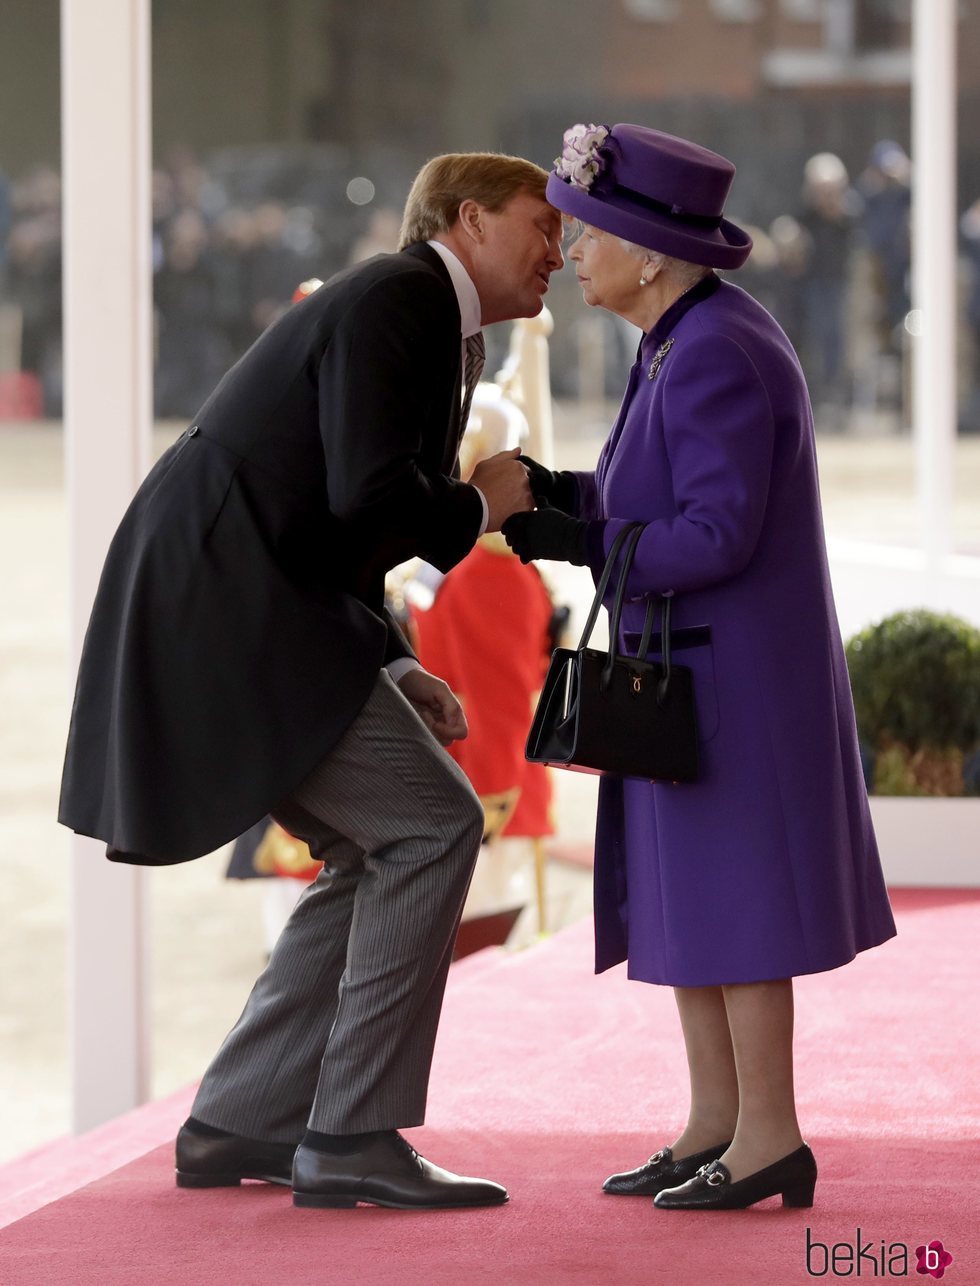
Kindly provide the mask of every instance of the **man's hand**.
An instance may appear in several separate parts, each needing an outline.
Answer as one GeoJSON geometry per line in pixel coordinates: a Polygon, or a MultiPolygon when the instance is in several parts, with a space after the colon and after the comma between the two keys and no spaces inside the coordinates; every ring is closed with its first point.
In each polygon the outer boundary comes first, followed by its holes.
{"type": "Polygon", "coordinates": [[[503,525],[503,534],[510,548],[525,564],[537,559],[567,561],[577,565],[584,565],[588,562],[587,539],[588,523],[572,517],[542,501],[536,512],[513,514],[503,525]]]}
{"type": "Polygon", "coordinates": [[[440,744],[447,747],[453,740],[464,739],[468,734],[468,727],[461,704],[445,682],[422,669],[411,669],[398,680],[398,686],[440,744]]]}
{"type": "Polygon", "coordinates": [[[507,518],[513,513],[529,511],[535,507],[527,472],[519,460],[520,447],[509,451],[499,453],[480,462],[475,468],[468,481],[480,489],[486,499],[489,513],[487,532],[499,531],[507,518]]]}

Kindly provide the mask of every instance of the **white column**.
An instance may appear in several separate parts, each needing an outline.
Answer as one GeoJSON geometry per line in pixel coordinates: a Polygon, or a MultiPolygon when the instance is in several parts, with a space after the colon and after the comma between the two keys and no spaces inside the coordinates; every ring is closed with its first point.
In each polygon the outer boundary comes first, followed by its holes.
{"type": "MultiPolygon", "coordinates": [[[[64,197],[64,297],[66,482],[69,516],[71,682],[105,553],[122,513],[149,464],[151,411],[150,193],[150,0],[62,0],[62,137],[64,197]]],[[[70,1025],[73,1130],[80,1132],[146,1100],[148,1081],[144,875],[140,870],[108,864],[100,843],[76,836],[71,850],[70,1025]]]]}
{"type": "Polygon", "coordinates": [[[518,339],[520,398],[529,427],[529,437],[525,448],[528,455],[549,468],[554,468],[554,447],[553,414],[550,374],[549,338],[554,329],[553,316],[545,306],[537,316],[517,320],[514,324],[518,339]]]}
{"type": "Polygon", "coordinates": [[[956,124],[956,42],[957,0],[915,0],[913,13],[912,148],[913,171],[912,294],[919,332],[913,342],[913,429],[917,452],[917,477],[923,548],[932,567],[952,548],[952,502],[956,430],[956,124]]]}

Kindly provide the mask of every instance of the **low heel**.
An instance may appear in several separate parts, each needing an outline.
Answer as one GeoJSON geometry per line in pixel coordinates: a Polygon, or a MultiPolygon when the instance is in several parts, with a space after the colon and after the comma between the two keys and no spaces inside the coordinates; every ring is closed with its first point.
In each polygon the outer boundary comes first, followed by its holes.
{"type": "Polygon", "coordinates": [[[185,1172],[176,1170],[176,1186],[186,1188],[208,1188],[240,1186],[241,1180],[240,1174],[234,1172],[224,1173],[203,1173],[185,1172]]]}
{"type": "Polygon", "coordinates": [[[357,1199],[339,1195],[303,1193],[293,1191],[293,1206],[301,1208],[341,1208],[346,1209],[355,1208],[357,1204],[357,1199]]]}
{"type": "Polygon", "coordinates": [[[783,1192],[782,1197],[782,1203],[784,1207],[799,1208],[811,1208],[813,1204],[815,1185],[815,1179],[795,1186],[783,1192]]]}

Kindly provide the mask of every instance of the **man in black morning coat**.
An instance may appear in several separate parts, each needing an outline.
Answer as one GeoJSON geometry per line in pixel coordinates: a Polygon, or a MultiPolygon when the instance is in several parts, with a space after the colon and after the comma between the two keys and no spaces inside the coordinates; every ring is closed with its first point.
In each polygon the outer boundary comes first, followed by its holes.
{"type": "Polygon", "coordinates": [[[458,478],[457,454],[465,405],[482,363],[481,325],[540,312],[550,273],[562,265],[560,216],[543,200],[546,174],[528,162],[489,153],[438,157],[421,170],[407,202],[400,253],[376,257],[335,277],[273,324],[224,378],[183,437],[161,457],[137,493],[111,545],[85,641],[67,751],[59,819],[76,831],[105,840],[112,860],[159,866],[195,858],[236,837],[268,812],[326,861],[324,871],[301,899],[239,1020],[210,1066],[177,1144],[178,1183],[184,1186],[234,1185],[245,1176],[293,1185],[297,1205],[352,1206],[358,1200],[403,1207],[499,1204],[508,1196],[496,1183],[452,1175],[417,1156],[396,1130],[422,1123],[431,1056],[452,947],[484,824],[478,799],[441,745],[467,734],[462,708],[444,683],[422,670],[382,604],[385,571],[416,555],[446,571],[513,512],[533,507],[526,471],[512,451],[481,463],[468,484],[458,478]]]}

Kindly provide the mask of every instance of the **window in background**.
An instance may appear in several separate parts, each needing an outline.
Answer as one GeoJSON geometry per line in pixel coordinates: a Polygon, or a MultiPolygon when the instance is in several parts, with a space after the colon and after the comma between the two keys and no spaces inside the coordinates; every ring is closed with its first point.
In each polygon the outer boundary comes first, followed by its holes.
{"type": "Polygon", "coordinates": [[[650,22],[669,22],[678,17],[679,6],[679,0],[623,0],[624,7],[629,16],[639,21],[650,22]]]}
{"type": "Polygon", "coordinates": [[[711,0],[710,7],[713,15],[721,21],[732,23],[748,23],[757,21],[765,15],[765,6],[761,0],[711,0]]]}

